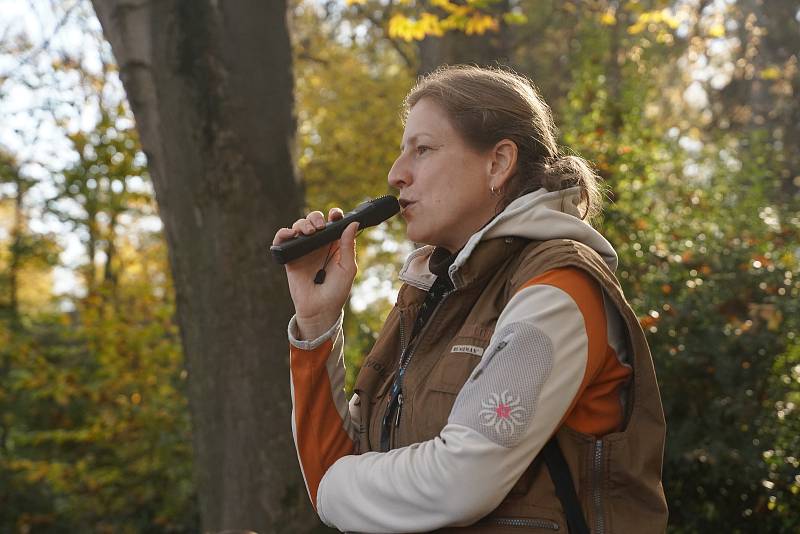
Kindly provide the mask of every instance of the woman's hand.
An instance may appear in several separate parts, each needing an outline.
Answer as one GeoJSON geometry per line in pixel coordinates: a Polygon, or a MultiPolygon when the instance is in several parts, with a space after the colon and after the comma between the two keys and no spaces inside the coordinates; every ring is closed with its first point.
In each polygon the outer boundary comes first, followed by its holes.
{"type": "MultiPolygon", "coordinates": [[[[338,318],[351,290],[357,270],[355,258],[355,236],[359,224],[355,222],[347,226],[339,240],[324,246],[285,265],[291,297],[295,307],[297,325],[302,339],[315,339],[328,330],[338,318]],[[325,259],[330,253],[331,257],[325,267],[326,275],[323,284],[315,284],[314,279],[318,272],[325,264],[325,259]]],[[[299,235],[310,235],[325,227],[324,215],[319,211],[314,211],[294,223],[291,228],[281,228],[275,234],[273,245],[279,244],[299,235]]],[[[330,221],[339,220],[344,216],[340,208],[332,208],[328,216],[330,221]]]]}

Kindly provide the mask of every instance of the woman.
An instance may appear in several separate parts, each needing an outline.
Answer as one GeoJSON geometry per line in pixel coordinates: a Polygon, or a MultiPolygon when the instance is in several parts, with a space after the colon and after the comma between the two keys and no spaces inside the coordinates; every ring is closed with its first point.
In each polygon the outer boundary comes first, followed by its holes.
{"type": "MultiPolygon", "coordinates": [[[[666,524],[666,506],[660,480],[665,426],[651,359],[642,331],[613,274],[618,259],[610,244],[583,219],[599,211],[598,181],[584,160],[558,152],[550,110],[526,79],[504,70],[459,67],[441,69],[420,80],[405,100],[405,125],[400,154],[389,172],[389,185],[397,189],[410,240],[427,245],[411,254],[401,272],[402,286],[397,301],[359,374],[349,406],[343,391],[341,312],[355,276],[355,222],[344,231],[323,285],[312,282],[328,253],[327,247],[285,266],[296,313],[289,324],[294,438],[311,500],[324,522],[347,532],[420,532],[459,526],[463,532],[586,532],[586,524],[594,532],[662,532],[666,524]]],[[[309,235],[325,224],[322,212],[315,212],[276,233],[275,244],[300,234],[309,235]]],[[[343,212],[334,208],[327,217],[339,219],[343,212]]]]}

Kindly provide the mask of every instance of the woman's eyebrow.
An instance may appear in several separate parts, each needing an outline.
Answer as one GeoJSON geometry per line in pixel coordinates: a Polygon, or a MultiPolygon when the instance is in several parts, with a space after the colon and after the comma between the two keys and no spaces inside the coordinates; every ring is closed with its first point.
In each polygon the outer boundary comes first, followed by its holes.
{"type": "Polygon", "coordinates": [[[416,134],[415,134],[410,137],[405,141],[407,142],[401,142],[400,147],[400,151],[404,150],[405,146],[406,143],[410,144],[414,144],[419,138],[425,136],[429,137],[433,137],[432,135],[424,132],[416,134]]]}

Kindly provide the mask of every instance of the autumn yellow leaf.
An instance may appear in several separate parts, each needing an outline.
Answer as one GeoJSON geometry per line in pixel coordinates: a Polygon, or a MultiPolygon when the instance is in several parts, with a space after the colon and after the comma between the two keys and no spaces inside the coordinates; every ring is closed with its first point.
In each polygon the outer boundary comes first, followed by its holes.
{"type": "Polygon", "coordinates": [[[516,12],[509,12],[502,15],[507,25],[522,25],[528,23],[528,17],[524,13],[516,12]]]}
{"type": "Polygon", "coordinates": [[[437,16],[430,13],[422,13],[419,20],[415,20],[398,14],[393,16],[389,22],[389,35],[393,38],[399,38],[409,42],[415,40],[423,40],[427,35],[442,36],[444,33],[445,27],[437,16]]]}
{"type": "Polygon", "coordinates": [[[632,35],[635,35],[640,33],[645,29],[646,25],[640,21],[628,27],[628,28],[627,32],[632,35]]]}
{"type": "Polygon", "coordinates": [[[413,40],[413,34],[412,21],[403,15],[399,14],[394,14],[389,22],[389,27],[388,29],[390,38],[399,38],[408,41],[413,40]]]}
{"type": "Polygon", "coordinates": [[[461,6],[454,4],[448,0],[431,0],[431,5],[440,8],[449,13],[454,13],[460,10],[461,6]]]}
{"type": "Polygon", "coordinates": [[[444,33],[438,16],[426,12],[421,15],[418,25],[421,29],[424,36],[431,35],[441,37],[444,33]]]}
{"type": "Polygon", "coordinates": [[[654,28],[660,25],[669,27],[671,29],[677,28],[679,24],[679,20],[672,15],[668,10],[660,10],[658,11],[652,11],[641,13],[635,22],[628,29],[628,33],[634,35],[643,32],[646,28],[654,32],[654,28]]]}
{"type": "Polygon", "coordinates": [[[780,69],[774,66],[772,66],[765,69],[761,70],[759,74],[760,78],[767,80],[774,80],[780,78],[781,73],[780,69]]]}
{"type": "Polygon", "coordinates": [[[472,17],[468,19],[465,28],[465,32],[467,35],[471,35],[475,34],[480,35],[484,34],[488,30],[497,31],[499,28],[499,24],[496,18],[489,15],[483,15],[475,13],[472,17]]]}
{"type": "Polygon", "coordinates": [[[616,24],[616,19],[615,14],[613,10],[608,10],[601,16],[600,20],[601,24],[609,26],[616,24]]]}
{"type": "Polygon", "coordinates": [[[714,24],[709,28],[708,33],[709,37],[719,38],[724,36],[726,32],[724,26],[721,24],[714,24]]]}
{"type": "Polygon", "coordinates": [[[674,30],[680,25],[680,21],[675,17],[673,16],[666,10],[662,12],[662,20],[669,28],[674,30]]]}

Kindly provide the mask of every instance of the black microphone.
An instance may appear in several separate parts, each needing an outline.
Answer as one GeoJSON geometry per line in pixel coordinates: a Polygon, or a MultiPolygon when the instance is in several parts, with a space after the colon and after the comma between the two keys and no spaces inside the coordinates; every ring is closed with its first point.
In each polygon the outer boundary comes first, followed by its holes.
{"type": "Polygon", "coordinates": [[[302,235],[277,245],[270,246],[270,250],[275,261],[280,264],[288,263],[313,251],[324,245],[339,239],[344,230],[351,222],[359,222],[359,230],[379,224],[392,217],[400,211],[400,206],[396,197],[387,195],[362,203],[350,212],[346,213],[342,219],[328,222],[324,228],[308,236],[302,235]]]}

